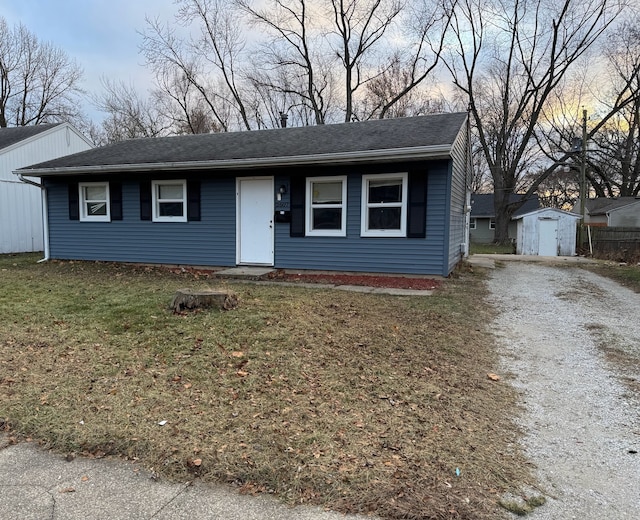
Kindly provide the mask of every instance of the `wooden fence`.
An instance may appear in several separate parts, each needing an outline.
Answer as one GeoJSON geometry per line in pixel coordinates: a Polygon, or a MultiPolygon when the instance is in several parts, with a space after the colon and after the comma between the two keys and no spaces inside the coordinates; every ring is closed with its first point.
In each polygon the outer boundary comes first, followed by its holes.
{"type": "Polygon", "coordinates": [[[591,239],[593,250],[593,256],[597,258],[608,259],[619,261],[634,262],[640,260],[640,228],[612,227],[591,227],[591,239]]]}

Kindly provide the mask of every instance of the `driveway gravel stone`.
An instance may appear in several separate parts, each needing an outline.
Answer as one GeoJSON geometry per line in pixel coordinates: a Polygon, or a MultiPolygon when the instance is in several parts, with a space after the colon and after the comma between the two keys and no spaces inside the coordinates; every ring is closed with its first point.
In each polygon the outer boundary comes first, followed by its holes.
{"type": "Polygon", "coordinates": [[[631,364],[624,369],[606,360],[606,348],[640,356],[640,295],[610,280],[574,266],[554,266],[537,263],[507,262],[491,272],[488,284],[492,301],[500,311],[494,325],[506,377],[521,393],[522,412],[518,420],[524,432],[524,449],[536,467],[541,489],[546,493],[547,503],[528,516],[534,520],[568,519],[640,519],[640,433],[640,417],[637,397],[624,381],[640,381],[640,366],[631,364]]]}

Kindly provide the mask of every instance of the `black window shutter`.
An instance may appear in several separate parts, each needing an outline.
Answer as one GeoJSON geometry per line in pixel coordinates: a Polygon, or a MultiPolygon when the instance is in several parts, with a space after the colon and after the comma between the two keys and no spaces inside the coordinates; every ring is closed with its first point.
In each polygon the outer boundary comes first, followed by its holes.
{"type": "Polygon", "coordinates": [[[123,220],[122,197],[122,184],[118,182],[109,182],[110,204],[110,210],[111,220],[123,220]]]}
{"type": "Polygon", "coordinates": [[[292,237],[305,237],[305,199],[306,181],[305,177],[292,176],[290,183],[290,210],[291,214],[290,235],[292,237]]]}
{"type": "Polygon", "coordinates": [[[409,173],[408,180],[408,207],[407,238],[426,238],[426,216],[427,194],[427,171],[416,171],[409,173]]]}
{"type": "Polygon", "coordinates": [[[201,221],[201,198],[200,181],[196,180],[189,180],[187,183],[187,221],[201,221]]]}
{"type": "Polygon", "coordinates": [[[69,220],[79,220],[80,215],[79,200],[79,190],[78,183],[73,182],[68,185],[69,220]]]}
{"type": "Polygon", "coordinates": [[[140,181],[140,220],[152,220],[152,202],[151,181],[140,181]]]}

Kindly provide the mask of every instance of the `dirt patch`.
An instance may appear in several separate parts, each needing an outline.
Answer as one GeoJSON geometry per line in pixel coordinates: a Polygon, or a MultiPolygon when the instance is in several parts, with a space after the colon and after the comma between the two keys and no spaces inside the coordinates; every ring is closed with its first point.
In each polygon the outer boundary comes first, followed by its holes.
{"type": "Polygon", "coordinates": [[[279,280],[289,282],[312,283],[339,285],[368,286],[368,287],[389,288],[420,290],[431,290],[441,288],[443,281],[426,278],[416,278],[404,276],[391,276],[359,274],[334,274],[328,273],[318,274],[296,273],[289,273],[281,271],[277,271],[268,275],[267,279],[274,280],[279,280]]]}

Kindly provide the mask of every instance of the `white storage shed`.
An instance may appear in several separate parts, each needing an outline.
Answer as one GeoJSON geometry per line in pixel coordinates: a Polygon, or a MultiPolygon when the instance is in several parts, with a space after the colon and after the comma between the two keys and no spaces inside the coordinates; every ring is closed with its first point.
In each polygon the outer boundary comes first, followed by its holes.
{"type": "Polygon", "coordinates": [[[521,215],[517,217],[517,242],[516,253],[522,255],[553,256],[574,256],[576,252],[577,223],[582,218],[578,215],[554,208],[543,208],[538,210],[521,215]]]}
{"type": "Polygon", "coordinates": [[[42,198],[41,190],[37,187],[24,183],[12,172],[16,169],[93,148],[93,144],[69,123],[60,123],[20,127],[0,128],[0,254],[7,253],[42,251],[44,247],[43,231],[42,198]]]}

